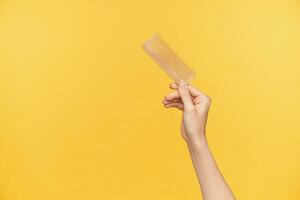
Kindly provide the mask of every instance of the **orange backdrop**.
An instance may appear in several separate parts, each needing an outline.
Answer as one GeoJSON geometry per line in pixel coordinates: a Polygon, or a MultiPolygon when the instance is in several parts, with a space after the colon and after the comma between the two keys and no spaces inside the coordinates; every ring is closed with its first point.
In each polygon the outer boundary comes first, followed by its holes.
{"type": "Polygon", "coordinates": [[[219,165],[239,200],[285,200],[300,199],[300,128],[299,124],[300,112],[300,67],[300,2],[291,0],[220,1],[172,0],[159,1],[119,0],[104,1],[88,0],[63,1],[59,0],[41,1],[1,0],[0,5],[0,198],[4,200],[78,200],[89,199],[106,200],[199,199],[200,193],[186,147],[179,134],[179,112],[165,110],[160,101],[167,92],[170,80],[140,48],[141,43],[157,31],[198,74],[193,83],[211,96],[213,101],[208,124],[208,139],[219,165]]]}

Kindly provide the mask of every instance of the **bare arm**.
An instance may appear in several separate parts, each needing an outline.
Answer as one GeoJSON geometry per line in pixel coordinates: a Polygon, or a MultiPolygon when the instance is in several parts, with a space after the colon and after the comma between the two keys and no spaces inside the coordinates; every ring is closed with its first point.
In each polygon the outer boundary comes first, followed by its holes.
{"type": "Polygon", "coordinates": [[[205,134],[206,121],[211,101],[209,97],[194,87],[183,82],[178,86],[176,83],[170,84],[170,88],[176,91],[166,96],[163,102],[166,108],[177,108],[183,111],[181,129],[181,134],[187,145],[190,153],[200,186],[204,200],[235,200],[234,196],[219,170],[208,145],[205,134]]]}

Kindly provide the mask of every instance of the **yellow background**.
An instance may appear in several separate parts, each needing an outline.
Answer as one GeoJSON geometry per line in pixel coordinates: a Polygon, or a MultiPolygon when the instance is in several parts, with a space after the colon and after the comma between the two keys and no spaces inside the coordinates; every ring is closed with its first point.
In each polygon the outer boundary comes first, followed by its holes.
{"type": "Polygon", "coordinates": [[[220,167],[239,200],[285,200],[300,199],[300,56],[300,2],[291,0],[216,0],[206,1],[188,0],[184,1],[100,0],[63,1],[59,0],[43,1],[0,0],[0,198],[4,200],[81,200],[85,199],[110,200],[141,200],[166,199],[175,200],[200,199],[200,193],[186,147],[179,134],[180,114],[175,110],[165,110],[161,104],[162,97],[169,92],[168,85],[170,80],[140,48],[141,44],[154,33],[159,33],[198,74],[193,83],[211,96],[213,100],[208,126],[208,139],[220,167]]]}

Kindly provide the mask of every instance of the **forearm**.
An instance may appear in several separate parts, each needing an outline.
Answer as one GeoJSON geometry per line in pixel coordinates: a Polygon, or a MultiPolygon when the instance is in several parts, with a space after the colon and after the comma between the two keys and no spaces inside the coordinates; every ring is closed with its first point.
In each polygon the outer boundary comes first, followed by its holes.
{"type": "Polygon", "coordinates": [[[211,102],[210,98],[202,92],[194,87],[183,82],[180,82],[180,85],[174,84],[170,85],[171,89],[178,90],[178,93],[171,93],[163,99],[163,103],[167,109],[173,107],[183,111],[181,130],[181,134],[187,143],[191,156],[196,173],[199,181],[203,196],[203,200],[233,200],[235,199],[229,187],[223,178],[213,158],[213,156],[209,149],[205,136],[205,128],[209,109],[211,102]]]}
{"type": "Polygon", "coordinates": [[[191,142],[187,142],[187,144],[193,163],[196,172],[203,196],[203,200],[233,200],[235,199],[230,189],[219,170],[207,143],[205,136],[197,140],[192,140],[191,142]]]}

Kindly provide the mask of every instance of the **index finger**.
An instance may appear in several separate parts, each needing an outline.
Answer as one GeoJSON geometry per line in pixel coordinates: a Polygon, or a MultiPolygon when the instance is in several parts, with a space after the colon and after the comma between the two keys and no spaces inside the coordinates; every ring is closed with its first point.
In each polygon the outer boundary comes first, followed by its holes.
{"type": "MultiPolygon", "coordinates": [[[[202,96],[207,96],[207,95],[195,87],[189,84],[188,83],[188,88],[191,96],[193,97],[202,96]]],[[[178,90],[178,84],[176,83],[170,83],[169,85],[170,89],[177,90],[178,90]]]]}
{"type": "Polygon", "coordinates": [[[175,83],[170,83],[169,85],[170,89],[177,90],[178,90],[178,84],[174,82],[175,83]]]}

